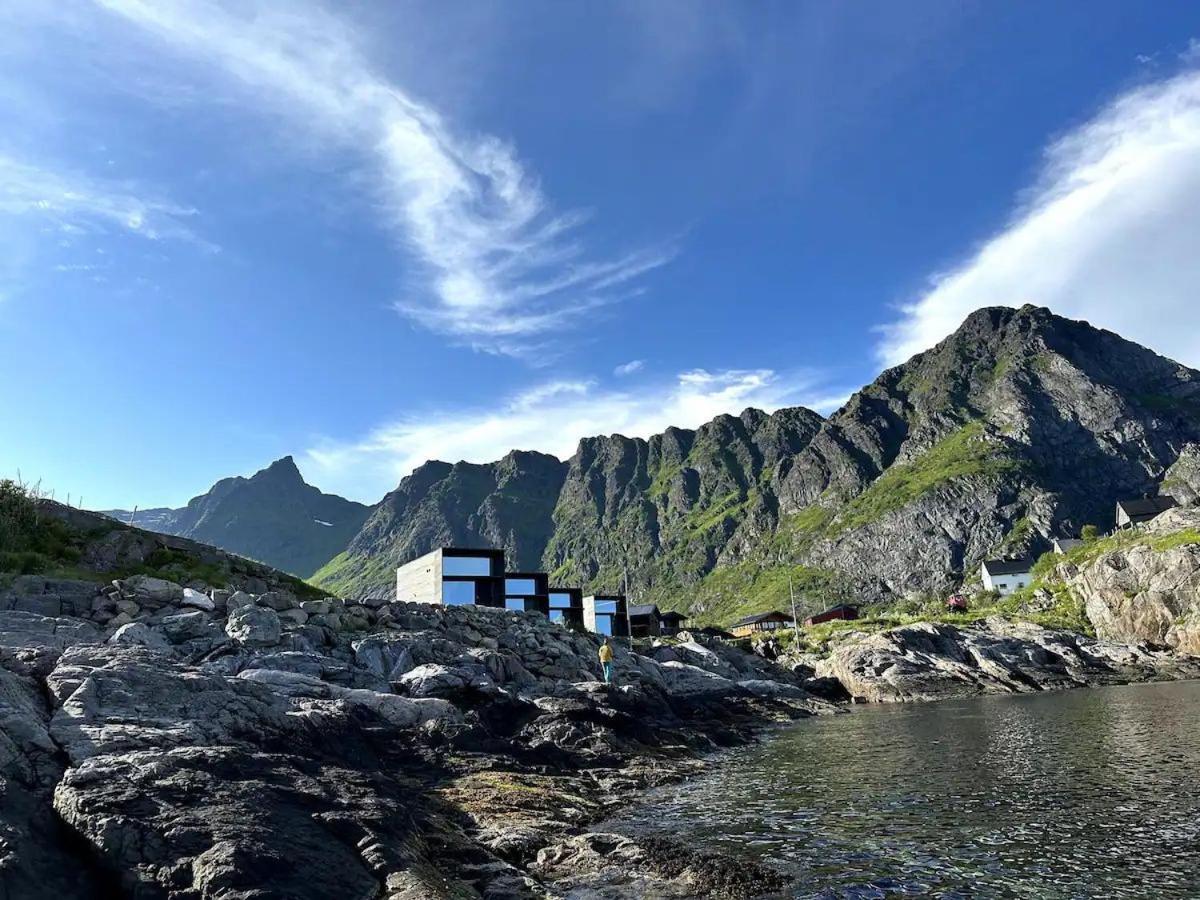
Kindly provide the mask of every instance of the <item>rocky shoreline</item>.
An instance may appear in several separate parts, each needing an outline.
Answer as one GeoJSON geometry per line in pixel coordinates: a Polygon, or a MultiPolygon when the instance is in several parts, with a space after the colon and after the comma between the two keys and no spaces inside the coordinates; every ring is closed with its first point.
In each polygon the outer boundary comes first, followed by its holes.
{"type": "Polygon", "coordinates": [[[739,649],[688,642],[654,651],[660,659],[618,649],[615,688],[596,682],[596,638],[567,632],[535,615],[478,609],[302,600],[286,592],[201,591],[147,576],[115,580],[111,585],[21,576],[0,596],[0,886],[12,897],[544,897],[627,880],[631,890],[669,896],[754,896],[780,883],[774,872],[672,845],[590,833],[586,828],[642,789],[694,774],[712,751],[753,740],[766,724],[835,710],[805,689],[801,678],[739,649]]]}

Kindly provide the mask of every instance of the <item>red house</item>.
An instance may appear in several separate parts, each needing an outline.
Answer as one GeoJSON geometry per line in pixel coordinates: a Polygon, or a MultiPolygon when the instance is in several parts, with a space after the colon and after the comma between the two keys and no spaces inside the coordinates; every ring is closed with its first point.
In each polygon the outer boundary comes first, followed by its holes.
{"type": "Polygon", "coordinates": [[[839,620],[853,620],[858,618],[859,606],[848,604],[840,604],[817,614],[805,619],[805,626],[811,626],[825,622],[839,620]]]}

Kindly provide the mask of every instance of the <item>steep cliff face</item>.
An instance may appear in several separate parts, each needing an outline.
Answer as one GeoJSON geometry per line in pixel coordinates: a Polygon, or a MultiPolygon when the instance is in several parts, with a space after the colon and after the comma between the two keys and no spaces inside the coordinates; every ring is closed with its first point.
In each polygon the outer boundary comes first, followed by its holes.
{"type": "Polygon", "coordinates": [[[142,510],[134,516],[123,510],[110,510],[106,514],[140,527],[201,541],[260,561],[301,577],[308,577],[352,540],[365,521],[371,507],[329,494],[305,483],[291,456],[280,459],[249,478],[233,477],[220,480],[207,492],[192,499],[185,508],[142,510]]]}
{"type": "Polygon", "coordinates": [[[820,429],[823,419],[807,409],[793,408],[770,415],[750,408],[737,417],[724,415],[694,431],[674,428],[646,440],[614,436],[582,440],[573,459],[554,513],[554,531],[542,561],[560,579],[614,591],[624,583],[667,601],[696,588],[703,577],[719,565],[733,564],[771,538],[777,523],[776,487],[780,463],[802,450],[820,429]]]}
{"type": "Polygon", "coordinates": [[[1152,492],[1186,445],[1200,437],[1200,375],[1114,334],[1055,316],[1043,308],[985,309],[972,314],[957,332],[934,348],[887,372],[849,401],[789,465],[780,485],[779,503],[786,536],[796,557],[808,564],[848,572],[868,597],[950,588],[989,554],[1040,551],[1054,534],[1075,534],[1084,523],[1110,525],[1114,500],[1152,492]]]}
{"type": "Polygon", "coordinates": [[[347,547],[314,576],[315,582],[350,597],[387,596],[394,590],[395,567],[440,546],[491,546],[504,548],[510,567],[536,570],[553,528],[552,513],[568,466],[550,455],[515,450],[496,463],[483,464],[430,462],[417,469],[381,501],[347,547]]]}

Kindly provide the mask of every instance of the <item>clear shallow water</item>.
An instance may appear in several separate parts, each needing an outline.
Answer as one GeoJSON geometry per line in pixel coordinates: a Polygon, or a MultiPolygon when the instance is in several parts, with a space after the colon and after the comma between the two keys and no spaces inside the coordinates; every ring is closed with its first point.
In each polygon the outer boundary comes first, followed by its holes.
{"type": "Polygon", "coordinates": [[[933,704],[857,707],[849,714],[804,721],[759,747],[739,752],[705,777],[661,790],[611,824],[633,831],[669,832],[698,846],[750,854],[797,874],[792,896],[857,898],[931,895],[946,897],[1200,897],[1200,682],[1119,687],[1017,697],[990,697],[933,704]]]}

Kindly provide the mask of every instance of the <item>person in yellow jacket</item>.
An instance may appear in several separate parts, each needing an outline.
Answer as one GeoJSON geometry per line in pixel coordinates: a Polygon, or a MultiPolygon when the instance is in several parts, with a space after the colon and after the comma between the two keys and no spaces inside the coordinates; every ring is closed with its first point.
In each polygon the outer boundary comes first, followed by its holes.
{"type": "Polygon", "coordinates": [[[612,684],[613,666],[613,651],[610,638],[606,637],[598,652],[603,674],[603,679],[606,684],[612,684]]]}

